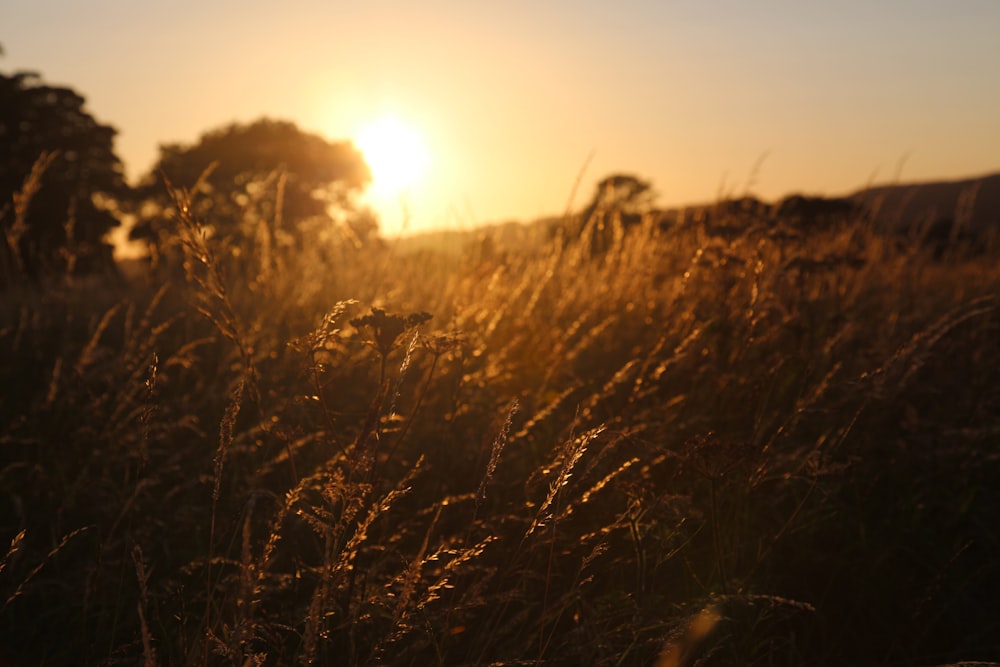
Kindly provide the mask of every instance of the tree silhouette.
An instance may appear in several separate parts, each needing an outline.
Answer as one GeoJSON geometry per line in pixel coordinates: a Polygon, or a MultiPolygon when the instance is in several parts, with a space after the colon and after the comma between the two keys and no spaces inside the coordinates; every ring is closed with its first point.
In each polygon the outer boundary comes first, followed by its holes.
{"type": "Polygon", "coordinates": [[[615,173],[600,180],[596,185],[593,196],[584,210],[570,223],[569,236],[577,238],[588,245],[592,255],[599,255],[607,251],[615,242],[616,237],[623,234],[627,229],[636,225],[642,220],[642,216],[654,210],[655,193],[650,182],[631,174],[615,173]]]}
{"type": "Polygon", "coordinates": [[[20,72],[9,75],[0,73],[0,223],[4,231],[0,247],[0,284],[5,285],[24,276],[37,280],[48,274],[64,272],[79,273],[113,268],[112,248],[104,239],[107,232],[118,224],[115,202],[127,193],[121,162],[113,151],[114,128],[98,123],[84,108],[85,98],[69,88],[47,86],[36,73],[20,72]]]}
{"type": "Polygon", "coordinates": [[[132,238],[158,240],[171,237],[171,222],[177,211],[164,180],[173,188],[184,188],[192,194],[192,215],[216,236],[240,244],[252,242],[263,225],[277,233],[294,238],[305,221],[327,222],[354,211],[354,196],[371,180],[368,168],[359,152],[349,143],[335,143],[301,130],[292,122],[262,119],[249,124],[232,124],[206,133],[193,145],[172,144],[161,146],[159,161],[138,188],[137,212],[139,220],[132,232],[132,238]]]}
{"type": "Polygon", "coordinates": [[[617,213],[625,217],[639,216],[651,209],[654,196],[651,183],[631,174],[612,174],[599,181],[595,188],[594,194],[583,215],[585,221],[596,214],[605,213],[617,213]]]}

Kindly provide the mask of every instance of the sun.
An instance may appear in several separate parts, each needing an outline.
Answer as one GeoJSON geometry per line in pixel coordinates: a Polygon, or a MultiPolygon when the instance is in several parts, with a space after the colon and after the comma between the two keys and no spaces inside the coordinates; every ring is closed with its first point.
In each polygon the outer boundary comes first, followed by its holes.
{"type": "Polygon", "coordinates": [[[413,129],[392,115],[385,115],[363,127],[356,137],[357,143],[372,173],[372,188],[382,194],[399,195],[418,184],[425,172],[429,162],[429,154],[419,134],[413,129]]]}

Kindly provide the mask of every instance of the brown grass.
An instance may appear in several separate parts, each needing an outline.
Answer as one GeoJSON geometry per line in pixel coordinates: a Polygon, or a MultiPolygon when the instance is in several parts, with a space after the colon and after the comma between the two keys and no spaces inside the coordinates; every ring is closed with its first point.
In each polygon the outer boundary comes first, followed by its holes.
{"type": "Polygon", "coordinates": [[[596,255],[592,239],[535,239],[458,259],[318,238],[305,246],[283,245],[263,228],[260,241],[237,249],[212,237],[178,191],[177,246],[162,248],[153,284],[8,290],[0,311],[1,397],[0,535],[7,552],[0,564],[0,652],[19,664],[273,665],[300,664],[993,664],[1000,659],[1000,622],[992,610],[1000,586],[996,439],[1000,432],[999,264],[988,256],[944,257],[882,237],[861,223],[782,233],[732,214],[723,227],[745,226],[742,234],[721,236],[700,222],[661,229],[652,218],[627,231],[612,211],[582,228],[606,234],[596,255]]]}

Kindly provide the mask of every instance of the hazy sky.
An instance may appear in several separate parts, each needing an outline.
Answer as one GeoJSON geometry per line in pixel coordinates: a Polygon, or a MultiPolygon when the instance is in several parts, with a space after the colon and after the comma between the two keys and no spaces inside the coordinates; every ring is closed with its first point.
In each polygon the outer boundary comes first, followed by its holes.
{"type": "MultiPolygon", "coordinates": [[[[50,83],[69,85],[87,97],[90,113],[120,130],[117,147],[131,177],[147,172],[161,142],[193,142],[205,130],[266,115],[289,120],[334,139],[349,139],[376,116],[389,112],[421,133],[431,157],[423,182],[406,196],[414,227],[453,226],[563,212],[579,172],[587,165],[577,204],[583,204],[596,180],[616,170],[651,178],[663,204],[689,203],[750,190],[768,199],[793,191],[840,193],[893,178],[900,167],[902,180],[962,177],[1000,170],[1000,1],[994,0],[690,0],[573,2],[441,0],[414,2],[335,2],[328,0],[172,0],[1,0],[0,5],[0,71],[36,70],[50,83]]],[[[399,206],[379,201],[387,232],[400,222],[399,206]]]]}

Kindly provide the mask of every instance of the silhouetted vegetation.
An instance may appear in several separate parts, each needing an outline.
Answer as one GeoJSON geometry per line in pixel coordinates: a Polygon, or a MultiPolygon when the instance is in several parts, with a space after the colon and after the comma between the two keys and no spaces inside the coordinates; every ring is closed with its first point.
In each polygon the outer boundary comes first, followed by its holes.
{"type": "Polygon", "coordinates": [[[992,249],[939,256],[918,241],[903,243],[849,208],[812,225],[750,197],[668,216],[646,200],[651,185],[636,177],[611,176],[561,237],[540,226],[469,234],[470,253],[458,257],[330,233],[329,202],[353,211],[345,197],[366,179],[351,148],[310,139],[288,124],[264,122],[210,133],[195,147],[166,148],[160,165],[170,184],[147,183],[143,191],[171,244],[171,270],[99,286],[52,281],[42,289],[7,288],[0,303],[0,624],[0,664],[304,665],[943,665],[1000,662],[1000,530],[1000,312],[1000,265],[992,249]]]}
{"type": "Polygon", "coordinates": [[[113,270],[112,249],[104,237],[108,231],[119,224],[116,201],[128,192],[121,164],[113,149],[114,128],[99,123],[84,109],[85,99],[72,89],[46,85],[37,74],[21,72],[9,75],[0,73],[0,221],[4,236],[0,249],[0,288],[20,279],[39,280],[47,276],[113,270]]]}
{"type": "Polygon", "coordinates": [[[316,135],[306,133],[290,122],[262,119],[250,124],[233,124],[204,134],[195,145],[162,145],[159,161],[137,189],[133,205],[139,218],[131,238],[151,240],[158,252],[178,238],[173,221],[177,213],[172,189],[184,189],[196,194],[192,216],[211,221],[210,234],[237,249],[249,245],[302,244],[305,227],[332,229],[337,223],[360,244],[378,231],[370,213],[358,211],[354,198],[370,180],[369,171],[358,151],[349,143],[332,143],[316,135]]]}

